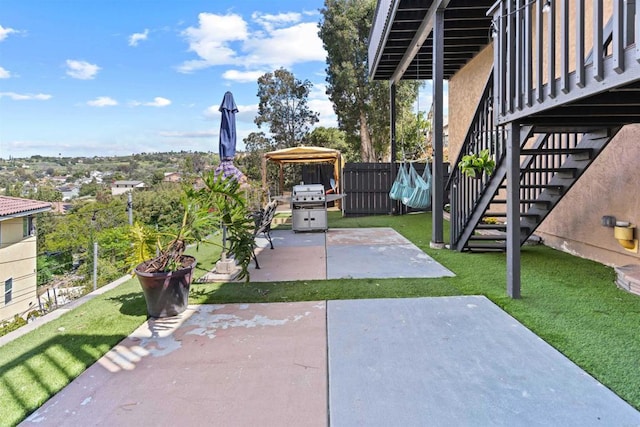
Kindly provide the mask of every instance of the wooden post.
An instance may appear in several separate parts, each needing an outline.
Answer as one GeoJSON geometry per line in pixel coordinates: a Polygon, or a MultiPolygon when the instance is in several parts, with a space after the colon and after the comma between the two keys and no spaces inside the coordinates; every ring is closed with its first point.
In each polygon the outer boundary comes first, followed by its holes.
{"type": "MultiPolygon", "coordinates": [[[[390,96],[389,102],[390,110],[390,139],[391,155],[390,159],[391,181],[394,182],[397,177],[397,155],[396,132],[396,85],[394,81],[391,81],[389,90],[390,96]]],[[[389,213],[396,215],[401,213],[401,204],[397,201],[391,200],[390,208],[391,212],[389,213]]]]}
{"type": "Polygon", "coordinates": [[[440,248],[444,247],[443,232],[443,211],[444,197],[443,168],[443,91],[444,69],[443,65],[444,61],[444,10],[441,9],[436,12],[435,17],[433,31],[433,57],[432,64],[434,113],[433,114],[433,147],[434,151],[433,164],[432,187],[432,234],[431,247],[440,248]]]}
{"type": "Polygon", "coordinates": [[[507,294],[512,298],[520,298],[521,277],[520,242],[520,141],[520,124],[516,122],[511,122],[506,127],[508,141],[507,142],[506,153],[507,171],[506,175],[507,185],[507,294]]]}

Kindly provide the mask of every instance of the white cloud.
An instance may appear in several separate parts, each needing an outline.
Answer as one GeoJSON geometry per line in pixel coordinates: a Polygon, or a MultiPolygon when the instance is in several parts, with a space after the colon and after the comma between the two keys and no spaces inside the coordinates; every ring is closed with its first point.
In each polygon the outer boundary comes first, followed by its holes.
{"type": "MultiPolygon", "coordinates": [[[[253,121],[258,111],[258,104],[251,105],[237,105],[238,111],[236,115],[236,120],[239,122],[253,123],[253,121]]],[[[212,105],[203,111],[202,115],[209,120],[220,120],[221,114],[219,111],[219,105],[212,105]]]]}
{"type": "Polygon", "coordinates": [[[149,32],[149,30],[145,29],[143,33],[136,33],[132,34],[129,38],[129,46],[133,46],[133,47],[137,46],[140,41],[142,41],[147,40],[149,32]]]}
{"type": "Polygon", "coordinates": [[[114,99],[110,97],[106,96],[102,96],[87,102],[87,105],[95,107],[115,106],[119,103],[114,99]]]}
{"type": "Polygon", "coordinates": [[[316,83],[312,88],[309,95],[308,105],[311,110],[319,114],[319,122],[314,125],[316,127],[320,126],[327,127],[338,127],[337,118],[334,111],[332,102],[328,98],[326,94],[326,84],[322,83],[316,83]]]}
{"type": "Polygon", "coordinates": [[[233,81],[241,83],[245,83],[256,82],[259,77],[265,74],[265,71],[246,71],[232,70],[228,70],[223,73],[222,77],[227,80],[233,81]]]}
{"type": "Polygon", "coordinates": [[[133,101],[129,104],[132,106],[139,106],[160,107],[165,107],[170,105],[171,104],[171,100],[161,97],[155,97],[153,101],[149,102],[145,102],[133,101]]]}
{"type": "Polygon", "coordinates": [[[20,94],[13,92],[0,92],[0,98],[7,97],[13,100],[19,101],[24,100],[48,100],[52,98],[52,95],[46,94],[20,94]]]}
{"type": "Polygon", "coordinates": [[[91,64],[85,61],[75,60],[67,60],[66,64],[68,68],[66,74],[74,78],[83,80],[87,80],[94,79],[96,74],[101,68],[95,64],[91,64]]]}
{"type": "MultiPolygon", "coordinates": [[[[198,26],[188,28],[181,33],[189,43],[189,50],[195,53],[199,58],[183,62],[178,68],[179,72],[187,73],[217,65],[225,65],[244,66],[251,74],[256,69],[286,67],[302,62],[326,60],[326,53],[318,35],[317,22],[300,22],[302,15],[298,13],[288,13],[273,15],[254,13],[252,17],[262,28],[251,31],[242,17],[236,14],[220,15],[200,13],[198,26]]],[[[230,80],[241,81],[245,76],[239,71],[237,75],[228,71],[230,80]]]]}
{"type": "Polygon", "coordinates": [[[255,12],[251,15],[253,20],[258,23],[262,26],[269,32],[273,31],[274,28],[280,26],[300,22],[301,18],[301,14],[293,12],[285,13],[281,13],[276,15],[270,14],[263,14],[259,12],[255,12]]]}
{"type": "Polygon", "coordinates": [[[11,75],[10,71],[9,71],[4,68],[0,66],[0,79],[7,79],[11,77],[11,75]]]}
{"type": "Polygon", "coordinates": [[[243,62],[246,67],[261,66],[267,66],[271,68],[288,67],[296,63],[311,61],[326,61],[326,52],[318,35],[317,23],[301,23],[290,27],[277,29],[271,32],[265,37],[253,37],[243,43],[243,51],[247,53],[243,62]]]}
{"type": "Polygon", "coordinates": [[[18,31],[14,29],[10,28],[6,28],[1,25],[0,26],[0,42],[5,40],[10,34],[14,33],[18,33],[18,31]]]}
{"type": "Polygon", "coordinates": [[[199,13],[199,23],[198,27],[189,27],[181,33],[187,40],[189,44],[189,51],[195,52],[201,59],[186,61],[177,69],[181,72],[189,73],[199,69],[214,65],[234,64],[237,62],[236,53],[230,46],[230,42],[245,40],[248,35],[247,24],[241,16],[236,14],[218,15],[210,13],[199,13]]]}
{"type": "Polygon", "coordinates": [[[254,104],[250,105],[238,105],[238,112],[236,116],[237,121],[242,122],[249,123],[253,123],[254,120],[258,112],[258,104],[254,104]]]}
{"type": "Polygon", "coordinates": [[[209,138],[218,136],[218,132],[211,130],[213,131],[162,131],[158,134],[163,137],[178,138],[209,138]]]}

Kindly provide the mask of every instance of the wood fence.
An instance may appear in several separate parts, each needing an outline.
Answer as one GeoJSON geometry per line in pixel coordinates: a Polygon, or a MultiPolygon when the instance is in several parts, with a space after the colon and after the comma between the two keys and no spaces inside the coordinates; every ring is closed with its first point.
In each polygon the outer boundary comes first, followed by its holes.
{"type": "MultiPolygon", "coordinates": [[[[403,213],[413,211],[390,199],[389,194],[393,181],[390,163],[346,163],[343,172],[343,192],[347,195],[343,201],[345,216],[383,215],[395,213],[403,213]]],[[[414,166],[418,173],[422,174],[424,170],[424,163],[415,163],[414,166]]],[[[449,171],[448,164],[444,168],[444,183],[448,179],[449,171]]]]}

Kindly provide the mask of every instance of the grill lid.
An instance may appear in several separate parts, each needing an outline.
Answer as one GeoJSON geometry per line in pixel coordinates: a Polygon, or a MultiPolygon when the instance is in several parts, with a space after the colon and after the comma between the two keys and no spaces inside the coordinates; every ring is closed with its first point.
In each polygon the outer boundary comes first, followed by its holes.
{"type": "Polygon", "coordinates": [[[324,201],[325,197],[324,186],[321,184],[303,184],[301,185],[297,185],[293,187],[292,195],[292,199],[297,202],[304,201],[310,202],[311,201],[324,201]]]}

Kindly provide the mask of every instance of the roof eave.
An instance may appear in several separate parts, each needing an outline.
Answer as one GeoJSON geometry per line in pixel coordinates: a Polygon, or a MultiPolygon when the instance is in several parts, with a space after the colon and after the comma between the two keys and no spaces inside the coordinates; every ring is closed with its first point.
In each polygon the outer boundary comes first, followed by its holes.
{"type": "Polygon", "coordinates": [[[5,215],[0,215],[0,221],[4,220],[9,219],[28,216],[33,215],[40,213],[47,212],[52,210],[52,206],[47,206],[49,207],[44,207],[36,209],[32,209],[28,210],[5,215]]]}

